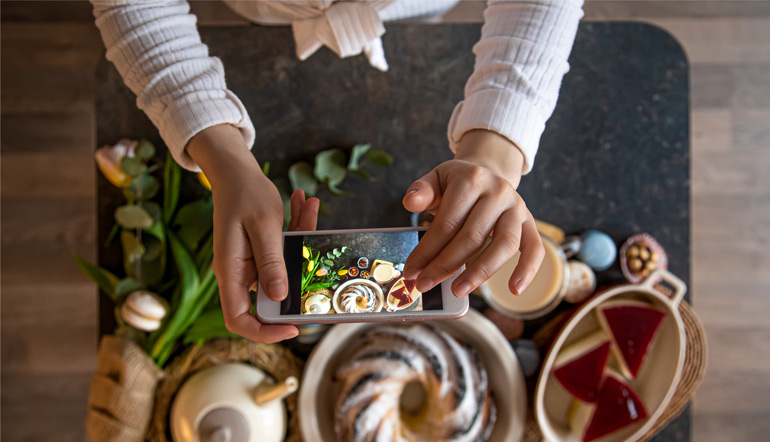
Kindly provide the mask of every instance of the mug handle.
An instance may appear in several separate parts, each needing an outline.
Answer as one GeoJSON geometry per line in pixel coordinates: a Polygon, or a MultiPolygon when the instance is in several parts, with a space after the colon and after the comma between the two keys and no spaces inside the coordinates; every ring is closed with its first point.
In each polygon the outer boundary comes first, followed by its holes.
{"type": "Polygon", "coordinates": [[[687,286],[683,281],[667,270],[659,269],[650,274],[641,285],[643,287],[660,292],[670,298],[675,308],[680,303],[687,291],[687,286]],[[667,285],[671,287],[666,287],[667,285]]]}

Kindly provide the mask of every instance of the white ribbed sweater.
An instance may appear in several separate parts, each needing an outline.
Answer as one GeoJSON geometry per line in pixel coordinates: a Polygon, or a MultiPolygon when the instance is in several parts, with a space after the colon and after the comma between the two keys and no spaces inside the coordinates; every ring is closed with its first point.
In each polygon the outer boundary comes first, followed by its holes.
{"type": "MultiPolygon", "coordinates": [[[[218,58],[209,56],[207,46],[201,42],[196,26],[196,17],[189,13],[189,6],[185,0],[146,0],[139,2],[127,2],[123,0],[93,0],[96,21],[107,50],[106,56],[116,67],[127,85],[137,96],[137,104],[158,128],[161,136],[180,165],[191,170],[200,170],[185,151],[186,143],[200,131],[215,124],[229,123],[239,128],[250,148],[254,142],[254,129],[243,104],[226,86],[223,66],[218,58]]],[[[474,129],[492,130],[506,137],[522,150],[525,158],[525,173],[531,169],[546,122],[555,107],[562,78],[569,68],[567,61],[582,13],[582,0],[535,0],[523,1],[489,0],[484,17],[481,39],[473,49],[476,59],[474,70],[465,87],[465,98],[456,107],[449,121],[448,136],[451,149],[467,131],[474,129]]],[[[378,8],[379,18],[384,20],[425,13],[424,2],[416,0],[391,0],[393,7],[378,8]]],[[[330,32],[320,38],[321,44],[338,44],[348,55],[365,51],[374,64],[367,48],[357,46],[344,27],[341,32],[330,32]],[[337,39],[329,43],[331,34],[337,39]]],[[[330,0],[284,2],[289,6],[319,11],[309,15],[333,15],[325,9],[335,3],[330,0]]],[[[308,34],[292,22],[296,39],[308,39],[308,34]]],[[[256,21],[277,23],[276,17],[265,17],[246,17],[256,21]]],[[[446,0],[429,0],[438,4],[447,4],[446,0]]],[[[335,9],[344,11],[349,4],[335,9]]]]}

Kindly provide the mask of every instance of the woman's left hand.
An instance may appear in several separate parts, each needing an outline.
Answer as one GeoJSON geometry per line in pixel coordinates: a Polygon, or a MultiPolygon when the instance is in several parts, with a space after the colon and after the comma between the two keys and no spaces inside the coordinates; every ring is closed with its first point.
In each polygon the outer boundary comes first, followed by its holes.
{"type": "Polygon", "coordinates": [[[510,292],[518,295],[529,285],[543,260],[545,252],[533,217],[516,189],[519,183],[524,159],[520,150],[507,139],[496,133],[484,129],[467,132],[457,147],[455,159],[444,162],[410,186],[403,201],[404,207],[411,212],[429,211],[435,213],[435,218],[420,242],[407,259],[403,276],[408,279],[417,279],[417,289],[424,293],[453,274],[486,244],[491,234],[493,239],[480,255],[453,283],[452,290],[457,297],[465,296],[489,278],[520,250],[520,260],[509,281],[510,292]]]}

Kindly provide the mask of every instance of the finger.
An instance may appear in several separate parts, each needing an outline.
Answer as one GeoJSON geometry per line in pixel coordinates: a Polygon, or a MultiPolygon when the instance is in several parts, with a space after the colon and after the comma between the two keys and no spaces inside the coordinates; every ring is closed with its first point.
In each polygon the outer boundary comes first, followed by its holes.
{"type": "Polygon", "coordinates": [[[266,218],[258,225],[250,225],[246,227],[249,237],[257,271],[257,278],[263,290],[272,301],[281,301],[286,297],[288,290],[288,281],[283,254],[283,237],[281,233],[281,220],[266,218]]]}
{"type": "Polygon", "coordinates": [[[509,281],[509,287],[514,294],[520,294],[525,290],[534,278],[542,263],[545,253],[541,238],[531,214],[522,226],[521,243],[521,256],[517,265],[509,281]]]}
{"type": "Polygon", "coordinates": [[[498,198],[484,197],[475,204],[463,226],[455,237],[443,248],[435,259],[431,261],[419,275],[417,286],[421,285],[422,279],[437,283],[447,278],[453,274],[485,244],[493,228],[509,202],[503,202],[498,198]]]}
{"type": "Polygon", "coordinates": [[[304,202],[296,228],[296,230],[307,231],[316,230],[318,213],[320,204],[320,200],[317,198],[311,198],[304,202]]]}
{"type": "Polygon", "coordinates": [[[435,169],[414,182],[410,185],[402,202],[406,210],[414,213],[418,213],[430,210],[434,210],[440,203],[442,193],[438,174],[435,169]]]}
{"type": "Polygon", "coordinates": [[[297,226],[305,201],[305,195],[303,189],[296,189],[292,194],[290,200],[290,209],[291,217],[288,226],[288,230],[297,230],[297,226]]]}
{"type": "MultiPolygon", "coordinates": [[[[418,244],[410,254],[405,264],[404,275],[406,279],[416,279],[422,271],[456,235],[463,225],[467,217],[477,200],[478,194],[464,186],[450,184],[445,191],[435,218],[418,244]]],[[[435,285],[434,281],[425,280],[418,283],[417,290],[424,291],[435,285]]]]}
{"type": "Polygon", "coordinates": [[[493,275],[509,260],[519,251],[524,216],[518,209],[510,209],[503,213],[495,225],[494,231],[491,241],[475,261],[468,266],[464,272],[455,279],[452,286],[453,293],[460,298],[474,290],[493,275]]]}
{"type": "Polygon", "coordinates": [[[225,324],[230,331],[253,341],[264,342],[266,338],[272,342],[296,336],[296,332],[286,328],[277,330],[267,330],[266,335],[264,326],[251,314],[251,300],[249,294],[249,290],[256,279],[256,270],[245,230],[237,223],[222,225],[215,218],[214,241],[214,268],[219,287],[220,297],[225,324]]]}

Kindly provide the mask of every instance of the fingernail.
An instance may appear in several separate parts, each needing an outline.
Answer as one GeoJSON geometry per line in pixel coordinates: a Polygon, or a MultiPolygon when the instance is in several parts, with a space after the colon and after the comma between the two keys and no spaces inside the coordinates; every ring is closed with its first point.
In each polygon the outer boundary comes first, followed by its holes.
{"type": "Polygon", "coordinates": [[[407,192],[407,196],[408,195],[415,193],[419,190],[419,187],[414,187],[416,188],[413,188],[407,192]]]}
{"type": "Polygon", "coordinates": [[[290,336],[286,339],[292,339],[298,336],[299,332],[299,330],[295,328],[289,335],[290,336]]]}
{"type": "Polygon", "coordinates": [[[419,292],[424,293],[428,291],[435,286],[435,282],[432,280],[428,278],[424,279],[418,280],[416,287],[419,292]]]}
{"type": "Polygon", "coordinates": [[[415,279],[419,276],[420,272],[419,270],[412,268],[407,268],[409,269],[404,269],[403,275],[405,279],[415,279]]]}
{"type": "Polygon", "coordinates": [[[279,280],[275,280],[269,283],[267,289],[268,295],[271,299],[276,300],[282,299],[286,291],[286,285],[283,279],[279,280]]]}
{"type": "Polygon", "coordinates": [[[454,292],[454,293],[456,297],[464,297],[470,292],[471,288],[470,284],[466,282],[462,282],[458,284],[457,285],[454,292]]]}
{"type": "Polygon", "coordinates": [[[517,279],[514,285],[516,291],[515,295],[520,295],[527,287],[529,283],[530,278],[530,274],[526,274],[526,275],[517,279]]]}

